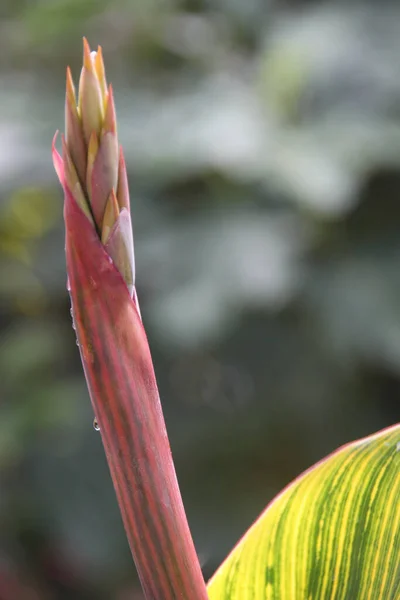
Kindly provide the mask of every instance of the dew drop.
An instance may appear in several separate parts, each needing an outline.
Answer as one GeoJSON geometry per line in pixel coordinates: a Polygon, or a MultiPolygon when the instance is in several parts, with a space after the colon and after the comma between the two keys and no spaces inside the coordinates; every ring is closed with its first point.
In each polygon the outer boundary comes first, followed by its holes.
{"type": "Polygon", "coordinates": [[[77,338],[76,340],[76,344],[79,348],[79,342],[77,338]]]}
{"type": "Polygon", "coordinates": [[[73,309],[71,306],[70,310],[70,314],[72,321],[72,326],[73,330],[76,330],[76,327],[74,321],[74,316],[73,309]]]}
{"type": "Polygon", "coordinates": [[[95,430],[96,431],[100,431],[100,426],[99,426],[96,418],[94,418],[93,423],[93,427],[95,430]]]}

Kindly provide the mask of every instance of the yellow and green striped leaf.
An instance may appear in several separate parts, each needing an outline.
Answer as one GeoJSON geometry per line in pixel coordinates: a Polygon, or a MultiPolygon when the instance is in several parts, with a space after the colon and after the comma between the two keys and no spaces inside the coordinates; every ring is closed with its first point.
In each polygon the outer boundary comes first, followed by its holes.
{"type": "Polygon", "coordinates": [[[363,439],[346,445],[307,471],[286,488],[267,508],[234,549],[208,584],[209,600],[400,600],[400,424],[363,439]]]}

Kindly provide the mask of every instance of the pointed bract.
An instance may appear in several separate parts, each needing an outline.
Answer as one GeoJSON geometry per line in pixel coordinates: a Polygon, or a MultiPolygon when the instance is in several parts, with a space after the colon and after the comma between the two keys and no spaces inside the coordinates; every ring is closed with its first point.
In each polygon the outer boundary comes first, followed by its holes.
{"type": "Polygon", "coordinates": [[[132,229],[130,213],[124,208],[119,215],[118,219],[115,223],[112,230],[109,235],[106,242],[105,247],[124,279],[131,295],[132,295],[135,283],[134,260],[134,255],[132,233],[132,229]]]}
{"type": "Polygon", "coordinates": [[[65,114],[65,135],[69,152],[74,163],[81,184],[85,189],[86,171],[86,146],[76,104],[76,99],[74,85],[72,79],[71,73],[69,68],[67,68],[66,91],[65,114]]]}
{"type": "Polygon", "coordinates": [[[103,220],[101,234],[101,240],[104,245],[110,236],[111,231],[115,224],[118,219],[120,213],[117,199],[114,190],[112,190],[109,197],[106,207],[103,220]]]}
{"type": "Polygon", "coordinates": [[[110,85],[108,90],[106,107],[104,120],[103,127],[103,133],[111,133],[116,134],[117,130],[116,119],[116,114],[112,86],[110,85]]]}
{"type": "Polygon", "coordinates": [[[97,225],[101,226],[104,214],[106,204],[112,189],[116,190],[118,181],[118,143],[115,135],[111,133],[107,133],[102,137],[93,167],[91,178],[91,206],[97,225]]]}
{"type": "Polygon", "coordinates": [[[102,93],[100,84],[94,66],[94,58],[91,53],[87,42],[84,38],[84,64],[81,72],[79,84],[79,99],[78,103],[80,116],[82,124],[83,133],[87,145],[91,134],[94,130],[99,137],[100,135],[104,117],[104,99],[102,93]]]}
{"type": "Polygon", "coordinates": [[[130,204],[129,193],[128,180],[125,160],[123,150],[120,146],[119,162],[118,169],[118,181],[117,196],[118,202],[120,209],[125,208],[130,212],[130,204]]]}
{"type": "Polygon", "coordinates": [[[65,138],[66,137],[62,136],[62,154],[64,169],[64,175],[65,185],[69,188],[77,203],[82,210],[91,222],[93,225],[93,220],[89,206],[84,194],[74,165],[69,153],[65,138]]]}
{"type": "Polygon", "coordinates": [[[53,165],[55,169],[58,178],[63,188],[65,183],[64,178],[64,165],[63,160],[56,148],[56,142],[58,135],[59,131],[56,131],[52,141],[52,155],[53,165]]]}
{"type": "Polygon", "coordinates": [[[67,67],[66,72],[66,101],[70,107],[76,111],[77,102],[76,99],[75,87],[73,81],[71,71],[69,67],[67,67]]]}
{"type": "MultiPolygon", "coordinates": [[[[93,205],[92,194],[92,177],[94,164],[98,153],[99,147],[99,143],[97,133],[93,130],[89,139],[87,155],[86,185],[87,192],[90,204],[93,205]]],[[[100,227],[101,223],[96,221],[98,227],[100,227]]]]}
{"type": "Polygon", "coordinates": [[[104,65],[103,58],[102,49],[100,45],[98,47],[94,63],[94,66],[100,86],[103,98],[106,98],[107,92],[107,85],[104,65]]]}

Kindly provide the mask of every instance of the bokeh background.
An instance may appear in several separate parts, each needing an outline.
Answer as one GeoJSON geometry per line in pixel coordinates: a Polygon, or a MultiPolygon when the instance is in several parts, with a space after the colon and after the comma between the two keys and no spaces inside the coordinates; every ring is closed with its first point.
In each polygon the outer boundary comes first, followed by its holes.
{"type": "Polygon", "coordinates": [[[129,553],[85,385],[70,319],[65,273],[61,191],[52,168],[49,146],[55,129],[63,127],[64,76],[67,63],[79,77],[82,35],[103,46],[109,80],[114,84],[121,139],[127,154],[136,249],[139,293],[185,505],[206,579],[266,504],[293,477],[343,443],[399,421],[400,363],[400,6],[394,1],[170,0],[0,0],[0,600],[132,600],[142,598],[129,553]]]}

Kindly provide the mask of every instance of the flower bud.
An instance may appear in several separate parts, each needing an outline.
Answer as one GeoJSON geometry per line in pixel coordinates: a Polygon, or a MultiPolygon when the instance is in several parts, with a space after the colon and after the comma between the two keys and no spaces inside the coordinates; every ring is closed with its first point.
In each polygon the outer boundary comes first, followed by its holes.
{"type": "Polygon", "coordinates": [[[102,90],[95,67],[96,52],[91,54],[88,42],[84,39],[84,62],[80,77],[79,88],[79,114],[81,119],[84,137],[86,144],[88,144],[91,134],[94,131],[100,136],[104,115],[104,98],[102,95],[102,90]]]}

